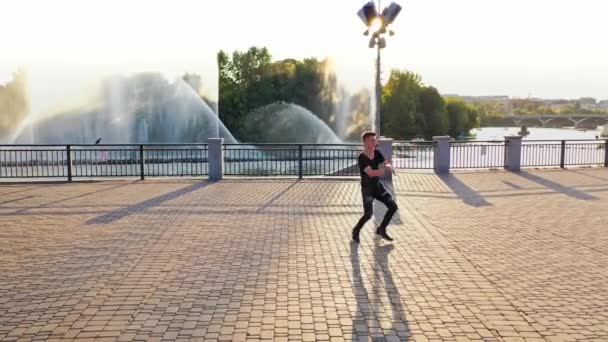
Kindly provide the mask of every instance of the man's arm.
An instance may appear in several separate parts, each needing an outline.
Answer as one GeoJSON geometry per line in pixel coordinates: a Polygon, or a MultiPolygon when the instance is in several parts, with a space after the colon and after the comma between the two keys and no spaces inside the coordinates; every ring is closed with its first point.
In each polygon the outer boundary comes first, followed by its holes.
{"type": "Polygon", "coordinates": [[[372,169],[371,166],[367,166],[364,170],[364,171],[368,176],[373,177],[378,177],[383,176],[385,172],[385,168],[383,166],[376,170],[372,169]]]}
{"type": "Polygon", "coordinates": [[[393,168],[391,163],[390,161],[385,159],[384,155],[380,152],[379,151],[377,152],[380,156],[381,160],[381,167],[385,168],[385,172],[383,173],[389,172],[393,172],[393,168]]]}
{"type": "Polygon", "coordinates": [[[387,169],[389,172],[393,172],[393,170],[394,170],[392,165],[389,161],[385,160],[383,163],[383,167],[387,169]]]}

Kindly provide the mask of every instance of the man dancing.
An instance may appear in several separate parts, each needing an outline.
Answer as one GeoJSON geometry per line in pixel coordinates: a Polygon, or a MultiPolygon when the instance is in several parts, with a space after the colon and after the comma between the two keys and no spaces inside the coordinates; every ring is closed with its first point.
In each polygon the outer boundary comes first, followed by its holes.
{"type": "Polygon", "coordinates": [[[387,227],[398,208],[390,193],[384,187],[380,180],[383,175],[388,172],[392,172],[392,166],[377,149],[377,140],[376,133],[372,132],[364,132],[362,135],[362,141],[364,145],[364,151],[358,156],[358,165],[360,170],[361,180],[361,189],[363,201],[364,213],[352,231],[352,240],[357,243],[360,243],[359,235],[360,231],[365,223],[372,217],[373,211],[373,201],[375,199],[381,202],[388,208],[381,224],[377,227],[376,234],[387,241],[394,241],[386,232],[387,227]]]}

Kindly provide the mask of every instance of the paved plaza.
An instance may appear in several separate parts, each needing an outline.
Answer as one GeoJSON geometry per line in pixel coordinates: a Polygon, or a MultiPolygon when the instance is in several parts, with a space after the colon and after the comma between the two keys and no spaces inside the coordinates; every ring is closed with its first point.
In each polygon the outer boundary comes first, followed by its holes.
{"type": "Polygon", "coordinates": [[[422,172],[400,172],[393,182],[400,209],[388,231],[397,240],[392,244],[374,239],[372,220],[363,230],[360,247],[350,243],[350,230],[363,212],[357,179],[229,179],[216,183],[198,180],[163,179],[62,183],[0,184],[0,341],[68,339],[110,341],[198,340],[203,341],[467,341],[566,341],[585,340],[608,341],[608,169],[592,169],[531,171],[516,173],[498,171],[464,172],[443,176],[422,172]]]}

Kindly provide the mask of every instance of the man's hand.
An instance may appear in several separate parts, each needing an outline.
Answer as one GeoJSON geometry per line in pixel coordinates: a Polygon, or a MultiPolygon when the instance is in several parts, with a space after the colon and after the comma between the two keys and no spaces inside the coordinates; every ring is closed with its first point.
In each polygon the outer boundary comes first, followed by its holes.
{"type": "Polygon", "coordinates": [[[394,169],[390,163],[386,162],[387,163],[383,163],[385,164],[383,165],[386,170],[387,173],[394,173],[394,169]]]}
{"type": "Polygon", "coordinates": [[[375,170],[368,166],[364,169],[364,171],[368,176],[373,177],[380,177],[384,175],[386,171],[384,165],[382,165],[377,169],[375,170]]]}

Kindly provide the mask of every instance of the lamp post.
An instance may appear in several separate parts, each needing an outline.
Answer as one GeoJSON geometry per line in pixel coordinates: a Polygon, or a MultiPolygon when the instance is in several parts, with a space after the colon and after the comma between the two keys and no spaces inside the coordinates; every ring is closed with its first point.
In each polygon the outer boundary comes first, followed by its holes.
{"type": "Polygon", "coordinates": [[[401,6],[393,2],[388,6],[381,10],[381,0],[378,0],[377,6],[371,1],[367,2],[357,13],[357,14],[368,28],[364,33],[365,36],[371,35],[369,43],[369,48],[377,48],[377,54],[375,72],[376,113],[375,124],[375,131],[379,137],[381,134],[382,121],[380,108],[381,106],[381,49],[386,48],[386,40],[383,35],[388,32],[390,36],[394,36],[394,32],[388,28],[394,21],[401,10],[401,6]]]}

